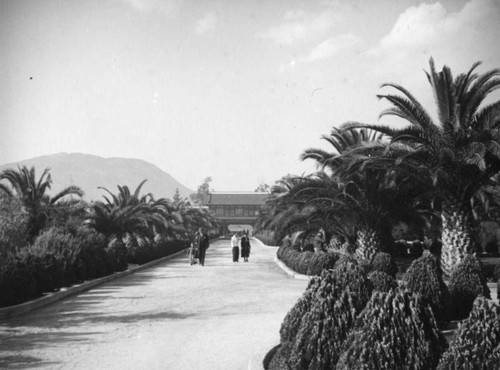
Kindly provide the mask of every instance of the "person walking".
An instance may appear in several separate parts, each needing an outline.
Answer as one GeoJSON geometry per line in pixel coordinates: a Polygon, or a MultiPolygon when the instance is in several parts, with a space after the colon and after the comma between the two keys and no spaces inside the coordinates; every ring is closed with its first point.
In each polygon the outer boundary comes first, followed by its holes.
{"type": "Polygon", "coordinates": [[[240,241],[241,249],[241,256],[244,260],[244,262],[248,262],[248,260],[250,253],[251,246],[250,245],[249,239],[246,233],[244,233],[240,241]]]}
{"type": "Polygon", "coordinates": [[[204,266],[206,251],[209,247],[209,238],[207,233],[204,229],[200,229],[200,232],[201,236],[199,241],[198,250],[198,254],[199,262],[201,266],[204,266]]]}
{"type": "Polygon", "coordinates": [[[231,239],[232,250],[233,262],[239,262],[239,246],[238,235],[236,232],[231,239]]]}
{"type": "Polygon", "coordinates": [[[202,234],[201,232],[201,228],[195,232],[193,237],[192,239],[190,251],[190,264],[192,265],[198,263],[199,253],[199,246],[202,234]]]}

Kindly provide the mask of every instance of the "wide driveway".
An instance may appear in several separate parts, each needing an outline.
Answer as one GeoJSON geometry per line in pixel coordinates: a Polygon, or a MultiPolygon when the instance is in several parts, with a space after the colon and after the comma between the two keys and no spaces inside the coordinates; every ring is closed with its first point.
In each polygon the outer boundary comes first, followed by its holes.
{"type": "Polygon", "coordinates": [[[213,241],[207,252],[205,267],[188,265],[187,256],[182,255],[145,270],[104,284],[98,287],[20,317],[0,321],[0,368],[101,369],[203,369],[217,370],[259,369],[263,357],[270,348],[279,342],[279,330],[282,319],[306,287],[308,281],[291,279],[274,262],[275,248],[265,247],[253,239],[250,263],[233,263],[228,239],[213,241]]]}

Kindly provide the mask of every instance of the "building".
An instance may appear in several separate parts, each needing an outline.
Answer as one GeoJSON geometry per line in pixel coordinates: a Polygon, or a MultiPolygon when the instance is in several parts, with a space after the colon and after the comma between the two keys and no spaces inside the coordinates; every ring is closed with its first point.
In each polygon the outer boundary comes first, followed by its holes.
{"type": "Polygon", "coordinates": [[[211,213],[221,223],[221,233],[226,234],[241,231],[248,231],[252,236],[255,223],[261,212],[261,208],[264,204],[266,199],[270,194],[266,192],[211,192],[209,198],[207,205],[211,213]]]}

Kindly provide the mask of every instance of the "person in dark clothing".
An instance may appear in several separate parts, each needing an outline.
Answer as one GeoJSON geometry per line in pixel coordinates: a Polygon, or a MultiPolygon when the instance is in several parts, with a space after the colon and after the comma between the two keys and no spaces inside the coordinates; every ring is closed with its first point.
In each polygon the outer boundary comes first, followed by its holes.
{"type": "Polygon", "coordinates": [[[240,241],[241,249],[241,256],[244,260],[244,262],[248,262],[248,258],[249,258],[251,246],[250,245],[249,239],[247,235],[248,234],[243,234],[243,235],[240,241]]]}
{"type": "Polygon", "coordinates": [[[198,258],[201,266],[204,266],[206,251],[209,247],[209,239],[208,235],[205,230],[201,230],[201,236],[199,241],[198,252],[198,258]]]}

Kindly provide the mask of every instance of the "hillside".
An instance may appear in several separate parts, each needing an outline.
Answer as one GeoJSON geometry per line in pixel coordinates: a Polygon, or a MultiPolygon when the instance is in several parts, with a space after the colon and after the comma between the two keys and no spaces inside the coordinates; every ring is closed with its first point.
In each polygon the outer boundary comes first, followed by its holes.
{"type": "Polygon", "coordinates": [[[49,168],[53,182],[50,194],[55,194],[69,185],[78,185],[85,193],[84,200],[103,200],[102,196],[107,193],[97,187],[104,187],[116,194],[118,185],[127,185],[133,192],[142,180],[148,179],[142,188],[141,194],[152,193],[155,198],[172,198],[177,187],[182,197],[187,197],[194,191],[181,184],[170,175],[149,162],[137,159],[113,158],[104,158],[92,155],[76,153],[60,153],[51,155],[37,157],[15,163],[0,165],[0,171],[9,168],[17,169],[17,165],[35,166],[37,179],[45,168],[49,168]]]}

